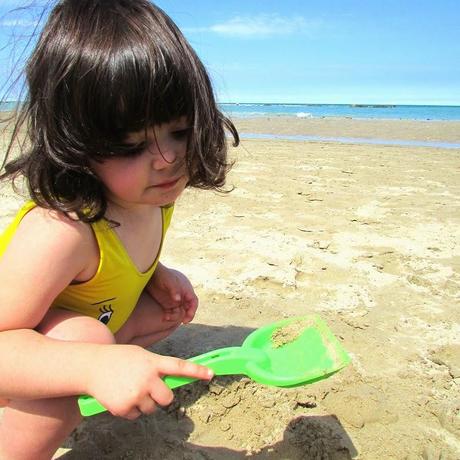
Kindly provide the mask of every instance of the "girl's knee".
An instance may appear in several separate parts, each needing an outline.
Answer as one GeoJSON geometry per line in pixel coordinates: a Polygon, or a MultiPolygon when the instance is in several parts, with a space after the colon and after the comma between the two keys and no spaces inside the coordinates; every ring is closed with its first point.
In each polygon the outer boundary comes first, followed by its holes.
{"type": "Polygon", "coordinates": [[[163,339],[169,335],[181,325],[183,316],[179,316],[170,321],[165,319],[165,312],[152,296],[145,291],[141,296],[132,314],[128,320],[115,335],[117,343],[127,343],[139,345],[144,347],[149,346],[158,341],[163,339]]]}
{"type": "Polygon", "coordinates": [[[75,397],[67,397],[55,399],[25,400],[12,401],[4,411],[2,422],[0,426],[0,458],[43,459],[49,459],[66,438],[82,420],[75,397]]]}
{"type": "Polygon", "coordinates": [[[50,310],[38,326],[37,331],[49,337],[60,340],[69,341],[94,343],[103,344],[112,344],[116,343],[113,333],[108,328],[106,325],[94,318],[86,316],[67,310],[58,308],[50,310]]]}

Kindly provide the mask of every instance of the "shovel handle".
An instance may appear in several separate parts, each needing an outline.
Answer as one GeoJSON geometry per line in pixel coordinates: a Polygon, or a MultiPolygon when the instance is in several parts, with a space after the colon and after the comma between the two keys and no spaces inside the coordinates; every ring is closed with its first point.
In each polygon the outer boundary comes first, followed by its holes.
{"type": "MultiPolygon", "coordinates": [[[[228,347],[216,350],[188,359],[188,361],[206,366],[212,369],[215,375],[222,375],[239,374],[244,373],[245,365],[250,358],[248,350],[240,347],[228,347]]],[[[82,395],[78,397],[78,403],[81,415],[86,416],[92,416],[103,412],[107,410],[101,403],[91,396],[87,395],[82,395]]],[[[199,380],[194,378],[174,376],[165,376],[163,379],[164,383],[171,389],[173,389],[199,380]]],[[[258,355],[257,350],[255,354],[258,355]]]]}

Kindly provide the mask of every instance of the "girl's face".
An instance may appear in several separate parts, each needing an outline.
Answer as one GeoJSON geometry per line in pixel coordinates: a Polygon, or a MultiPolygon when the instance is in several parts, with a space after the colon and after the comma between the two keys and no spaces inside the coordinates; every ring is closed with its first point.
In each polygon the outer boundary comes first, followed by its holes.
{"type": "MultiPolygon", "coordinates": [[[[146,146],[128,156],[122,156],[110,158],[101,163],[93,162],[92,167],[105,186],[108,201],[126,207],[146,204],[158,206],[163,206],[174,202],[179,196],[187,185],[188,177],[185,160],[190,129],[189,124],[185,116],[170,122],[152,127],[148,132],[146,146]]],[[[130,133],[124,141],[128,144],[142,144],[145,140],[145,132],[143,131],[130,133]]]]}

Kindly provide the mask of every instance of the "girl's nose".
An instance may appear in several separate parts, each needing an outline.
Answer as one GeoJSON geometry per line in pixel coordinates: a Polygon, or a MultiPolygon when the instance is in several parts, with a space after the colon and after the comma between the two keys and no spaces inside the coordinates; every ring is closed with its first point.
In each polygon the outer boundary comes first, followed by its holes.
{"type": "Polygon", "coordinates": [[[152,152],[153,155],[152,164],[153,169],[158,170],[164,169],[175,162],[177,158],[177,154],[175,150],[173,145],[166,145],[166,142],[161,145],[156,145],[152,152]]]}

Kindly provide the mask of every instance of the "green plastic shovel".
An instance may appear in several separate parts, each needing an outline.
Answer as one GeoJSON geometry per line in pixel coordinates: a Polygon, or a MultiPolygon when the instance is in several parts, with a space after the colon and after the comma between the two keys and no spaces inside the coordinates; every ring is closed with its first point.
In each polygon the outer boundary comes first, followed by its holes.
{"type": "MultiPolygon", "coordinates": [[[[350,361],[349,356],[324,322],[316,314],[283,320],[257,329],[246,338],[241,346],[222,348],[189,359],[189,361],[203,365],[212,369],[215,375],[225,375],[242,374],[247,376],[259,383],[279,387],[290,387],[303,385],[324,379],[344,368],[350,361]]],[[[106,410],[98,401],[91,397],[85,395],[79,397],[78,402],[82,416],[91,416],[106,410]]],[[[171,390],[197,380],[196,379],[181,377],[167,376],[163,380],[171,390]]]]}

